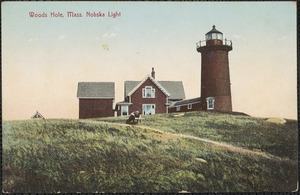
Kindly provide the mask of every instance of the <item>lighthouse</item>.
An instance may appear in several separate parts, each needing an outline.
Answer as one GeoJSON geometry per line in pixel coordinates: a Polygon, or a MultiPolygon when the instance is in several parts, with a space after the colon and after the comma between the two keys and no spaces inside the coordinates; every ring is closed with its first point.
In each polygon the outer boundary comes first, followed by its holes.
{"type": "Polygon", "coordinates": [[[228,56],[228,52],[232,50],[232,42],[225,39],[223,41],[223,33],[217,30],[215,26],[213,26],[212,30],[205,34],[206,39],[197,43],[197,51],[201,53],[201,104],[202,110],[214,110],[228,112],[232,112],[231,88],[228,56]]]}

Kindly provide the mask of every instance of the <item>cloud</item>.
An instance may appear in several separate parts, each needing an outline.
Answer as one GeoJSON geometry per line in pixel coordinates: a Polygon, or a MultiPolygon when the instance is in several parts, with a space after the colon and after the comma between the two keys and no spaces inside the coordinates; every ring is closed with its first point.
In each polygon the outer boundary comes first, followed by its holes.
{"type": "Polygon", "coordinates": [[[287,37],[288,36],[284,36],[279,38],[273,39],[269,39],[270,42],[278,41],[282,41],[286,39],[287,37]]]}
{"type": "Polygon", "coordinates": [[[280,38],[277,38],[278,41],[284,40],[288,37],[286,36],[284,36],[280,38]]]}
{"type": "Polygon", "coordinates": [[[158,32],[158,30],[157,29],[153,29],[153,32],[158,32]]]}
{"type": "Polygon", "coordinates": [[[105,33],[101,36],[104,38],[108,38],[117,37],[117,36],[119,37],[121,36],[115,33],[108,34],[110,33],[105,33]]]}
{"type": "Polygon", "coordinates": [[[116,33],[112,33],[111,35],[110,33],[110,37],[116,37],[118,35],[116,33]]]}
{"type": "Polygon", "coordinates": [[[236,38],[241,39],[243,37],[240,35],[235,35],[234,33],[233,37],[236,38]]]}
{"type": "Polygon", "coordinates": [[[104,38],[110,37],[109,36],[109,34],[107,33],[105,33],[101,36],[104,38]]]}
{"type": "Polygon", "coordinates": [[[62,34],[56,39],[60,40],[64,39],[66,36],[63,34],[62,34]]]}
{"type": "Polygon", "coordinates": [[[120,31],[120,30],[117,26],[113,27],[118,31],[120,31]]]}
{"type": "Polygon", "coordinates": [[[28,42],[38,41],[40,39],[36,38],[32,38],[28,39],[28,42]]]}

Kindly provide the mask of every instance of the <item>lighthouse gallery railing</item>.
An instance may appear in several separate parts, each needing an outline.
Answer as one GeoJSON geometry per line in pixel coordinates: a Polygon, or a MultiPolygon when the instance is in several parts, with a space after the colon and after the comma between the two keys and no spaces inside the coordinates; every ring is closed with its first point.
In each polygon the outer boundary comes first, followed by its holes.
{"type": "MultiPolygon", "coordinates": [[[[205,46],[206,46],[206,40],[202,40],[204,41],[200,41],[196,43],[196,47],[199,48],[205,46]]],[[[225,39],[221,41],[224,43],[221,45],[225,45],[233,47],[232,46],[232,41],[230,40],[225,39]]]]}

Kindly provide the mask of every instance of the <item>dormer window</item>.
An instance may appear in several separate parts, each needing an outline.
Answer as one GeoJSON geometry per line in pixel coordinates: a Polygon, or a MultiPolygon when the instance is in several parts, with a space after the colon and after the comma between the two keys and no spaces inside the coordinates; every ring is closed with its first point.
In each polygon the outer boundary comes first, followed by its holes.
{"type": "Polygon", "coordinates": [[[146,86],[146,87],[142,89],[142,94],[143,98],[155,98],[155,89],[151,87],[153,86],[146,86]]]}

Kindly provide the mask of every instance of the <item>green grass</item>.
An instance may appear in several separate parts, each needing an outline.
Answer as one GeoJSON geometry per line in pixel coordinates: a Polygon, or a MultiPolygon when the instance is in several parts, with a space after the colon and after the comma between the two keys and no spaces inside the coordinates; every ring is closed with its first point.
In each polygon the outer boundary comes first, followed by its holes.
{"type": "MultiPolygon", "coordinates": [[[[193,192],[217,192],[291,191],[296,189],[297,173],[297,163],[292,160],[277,160],[265,158],[261,156],[244,154],[220,148],[204,142],[155,132],[140,125],[123,125],[126,118],[107,118],[94,120],[34,120],[3,122],[3,191],[16,193],[21,192],[28,193],[43,192],[178,192],[182,190],[193,192]]],[[[271,134],[291,136],[293,131],[297,132],[294,120],[280,126],[272,123],[268,124],[262,119],[202,112],[204,113],[187,113],[183,116],[177,117],[173,114],[146,116],[141,125],[172,132],[194,135],[245,147],[269,152],[285,158],[296,159],[294,155],[297,142],[287,141],[282,151],[276,153],[272,146],[272,138],[277,140],[277,136],[271,134]],[[250,143],[261,139],[263,139],[263,143],[250,143]],[[288,132],[286,126],[294,128],[288,132]],[[249,133],[250,129],[254,129],[255,133],[249,133]],[[249,140],[247,144],[241,144],[245,140],[249,140]],[[260,128],[262,134],[257,134],[260,128]],[[239,138],[243,141],[235,141],[239,138]],[[251,127],[246,126],[253,123],[251,127]],[[233,132],[229,132],[231,127],[233,132]],[[243,138],[246,134],[248,138],[243,138]]]]}
{"type": "MultiPolygon", "coordinates": [[[[289,120],[284,124],[278,124],[269,122],[264,118],[255,118],[250,116],[226,114],[215,112],[189,112],[185,113],[174,113],[163,115],[142,116],[144,119],[141,125],[163,130],[164,131],[172,133],[177,133],[195,136],[212,140],[222,142],[252,150],[265,152],[284,158],[288,158],[296,160],[298,158],[297,153],[298,131],[298,123],[294,120],[289,120]]],[[[117,118],[112,118],[96,119],[98,120],[119,123],[125,123],[126,118],[119,117],[117,118]]]]}

